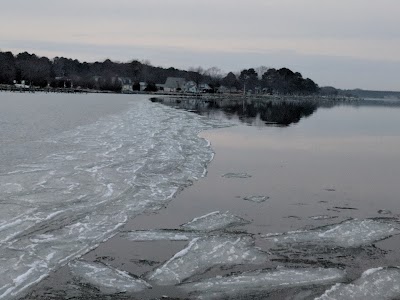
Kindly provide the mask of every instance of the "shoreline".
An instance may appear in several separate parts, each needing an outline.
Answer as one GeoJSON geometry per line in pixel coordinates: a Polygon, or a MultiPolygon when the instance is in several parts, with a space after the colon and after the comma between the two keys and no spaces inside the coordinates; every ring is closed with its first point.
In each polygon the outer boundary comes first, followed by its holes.
{"type": "Polygon", "coordinates": [[[121,92],[116,92],[105,90],[86,89],[74,88],[45,88],[33,87],[26,88],[16,87],[12,85],[0,85],[0,92],[31,93],[56,93],[79,94],[108,94],[119,95],[117,94],[126,95],[147,95],[155,97],[161,96],[186,99],[184,98],[195,99],[214,100],[214,101],[223,99],[234,100],[248,99],[251,100],[263,100],[267,101],[274,100],[280,100],[282,101],[295,99],[304,101],[319,100],[323,100],[341,102],[351,102],[365,100],[361,98],[342,96],[324,96],[316,94],[314,95],[284,95],[254,94],[230,93],[215,94],[203,93],[164,92],[162,91],[154,92],[135,91],[127,93],[121,92]]]}

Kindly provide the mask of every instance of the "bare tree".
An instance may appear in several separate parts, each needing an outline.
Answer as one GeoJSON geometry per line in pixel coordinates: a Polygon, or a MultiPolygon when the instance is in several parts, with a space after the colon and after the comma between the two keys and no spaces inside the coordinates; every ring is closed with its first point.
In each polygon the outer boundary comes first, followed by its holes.
{"type": "Polygon", "coordinates": [[[264,73],[268,71],[271,68],[264,66],[260,66],[256,68],[255,71],[257,72],[258,78],[259,79],[261,79],[264,73]]]}
{"type": "Polygon", "coordinates": [[[189,75],[190,80],[194,81],[198,87],[202,82],[204,73],[204,69],[203,68],[199,66],[200,67],[191,67],[188,69],[189,75]]]}
{"type": "Polygon", "coordinates": [[[215,66],[208,69],[204,72],[205,75],[211,77],[211,78],[220,80],[223,76],[223,74],[222,70],[215,66]]]}

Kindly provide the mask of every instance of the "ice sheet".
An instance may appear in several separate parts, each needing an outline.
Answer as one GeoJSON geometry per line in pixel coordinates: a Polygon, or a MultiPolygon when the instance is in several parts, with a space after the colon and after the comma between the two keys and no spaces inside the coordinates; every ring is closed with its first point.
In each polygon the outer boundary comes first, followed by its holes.
{"type": "Polygon", "coordinates": [[[253,176],[247,173],[227,173],[223,175],[222,176],[222,177],[227,178],[236,178],[243,179],[250,178],[253,176]]]}
{"type": "Polygon", "coordinates": [[[179,287],[186,292],[199,299],[226,299],[227,297],[231,299],[236,299],[241,296],[248,296],[255,293],[267,293],[275,290],[309,286],[314,285],[327,285],[342,281],[346,275],[344,271],[336,269],[324,269],[320,268],[314,269],[303,269],[285,269],[270,271],[265,271],[251,272],[233,276],[212,278],[203,280],[198,282],[183,284],[179,287]]]}
{"type": "Polygon", "coordinates": [[[388,219],[371,219],[359,220],[353,219],[337,224],[321,227],[306,231],[298,231],[281,234],[274,234],[264,235],[264,237],[278,245],[321,245],[335,247],[353,248],[371,244],[378,241],[400,233],[400,226],[394,220],[388,219]]]}
{"type": "Polygon", "coordinates": [[[195,218],[191,221],[185,224],[181,225],[182,228],[186,230],[200,231],[204,231],[208,232],[212,231],[225,229],[231,227],[237,226],[244,225],[249,223],[249,221],[229,213],[230,212],[221,213],[218,211],[213,212],[197,218],[195,218]]]}
{"type": "Polygon", "coordinates": [[[270,198],[266,196],[250,196],[248,197],[244,197],[243,200],[249,201],[257,203],[261,203],[264,202],[270,198]]]}
{"type": "Polygon", "coordinates": [[[129,240],[134,241],[165,241],[163,240],[170,241],[188,241],[201,236],[201,234],[197,232],[184,231],[176,230],[154,230],[146,231],[134,231],[123,234],[123,236],[129,240]]]}
{"type": "Polygon", "coordinates": [[[259,264],[264,263],[267,259],[267,254],[254,247],[254,243],[252,238],[248,236],[239,236],[219,236],[200,238],[195,239],[184,249],[176,254],[162,266],[147,275],[148,280],[158,285],[171,285],[180,283],[194,275],[201,273],[212,267],[220,265],[225,266],[243,264],[259,264]]]}
{"type": "Polygon", "coordinates": [[[387,300],[398,299],[400,296],[400,268],[377,268],[365,271],[359,279],[350,284],[337,284],[327,291],[320,297],[315,300],[345,300],[349,299],[356,300],[387,300]]]}
{"type": "Polygon", "coordinates": [[[85,262],[80,260],[69,263],[69,267],[73,275],[81,280],[98,288],[104,293],[112,294],[130,292],[140,292],[152,287],[149,284],[142,280],[131,276],[126,272],[102,264],[85,262]]]}

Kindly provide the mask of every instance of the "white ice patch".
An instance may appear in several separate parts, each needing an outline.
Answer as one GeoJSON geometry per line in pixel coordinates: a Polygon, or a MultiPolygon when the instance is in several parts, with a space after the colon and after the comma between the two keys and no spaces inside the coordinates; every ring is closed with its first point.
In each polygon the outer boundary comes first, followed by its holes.
{"type": "Polygon", "coordinates": [[[130,109],[123,113],[105,117],[92,124],[81,126],[53,137],[38,141],[48,150],[41,158],[28,164],[16,165],[14,169],[0,174],[0,299],[11,299],[18,298],[23,290],[33,285],[54,270],[94,248],[100,243],[112,237],[128,218],[145,212],[160,209],[181,189],[203,175],[207,165],[212,158],[213,154],[208,142],[198,137],[200,131],[222,126],[215,122],[184,111],[180,111],[158,104],[154,104],[147,100],[139,97],[133,98],[130,109]],[[63,145],[60,148],[52,145],[63,145]],[[56,152],[52,149],[61,149],[56,152]]]}
{"type": "Polygon", "coordinates": [[[204,231],[208,232],[212,231],[225,229],[231,227],[244,225],[249,223],[249,221],[239,217],[231,214],[227,212],[225,213],[221,213],[218,211],[213,212],[197,218],[195,218],[191,221],[185,224],[181,225],[182,228],[186,230],[200,231],[204,231]]]}
{"type": "Polygon", "coordinates": [[[345,300],[349,299],[356,300],[387,300],[398,299],[400,296],[400,268],[378,268],[365,271],[360,278],[349,284],[337,284],[315,300],[345,300]]]}
{"type": "Polygon", "coordinates": [[[245,173],[227,173],[223,175],[222,176],[222,177],[227,178],[237,178],[241,179],[250,178],[252,177],[252,175],[245,173]]]}
{"type": "Polygon", "coordinates": [[[196,274],[201,273],[212,267],[220,265],[229,266],[243,264],[263,264],[267,259],[267,255],[254,247],[254,242],[252,238],[248,236],[215,236],[211,237],[194,239],[186,248],[179,252],[162,266],[149,274],[147,278],[158,285],[169,285],[178,284],[196,274]]]}
{"type": "Polygon", "coordinates": [[[261,203],[264,202],[270,198],[266,196],[250,196],[248,197],[244,197],[243,200],[249,201],[257,203],[261,203]]]}
{"type": "Polygon", "coordinates": [[[326,220],[338,218],[337,216],[321,215],[316,215],[318,216],[313,216],[309,217],[309,219],[314,220],[326,220]]]}
{"type": "Polygon", "coordinates": [[[264,237],[272,241],[278,245],[285,245],[289,244],[296,245],[321,245],[335,247],[353,248],[371,244],[378,241],[400,233],[399,226],[397,223],[387,220],[382,220],[366,219],[364,220],[350,220],[338,224],[326,226],[307,231],[300,231],[284,233],[285,234],[265,235],[264,237]]]}
{"type": "Polygon", "coordinates": [[[174,230],[151,230],[149,231],[134,231],[124,234],[125,238],[131,241],[135,241],[139,242],[144,241],[188,241],[201,236],[198,232],[194,232],[174,230]]]}
{"type": "Polygon", "coordinates": [[[182,284],[180,288],[199,299],[224,299],[227,297],[235,299],[240,296],[250,295],[253,293],[267,293],[276,290],[298,287],[303,287],[315,285],[328,285],[342,281],[345,277],[345,272],[337,269],[325,269],[321,268],[315,269],[303,269],[284,269],[273,271],[264,271],[244,273],[240,275],[207,279],[198,282],[182,284]]]}
{"type": "Polygon", "coordinates": [[[75,261],[68,264],[72,274],[77,277],[82,281],[90,284],[100,289],[104,293],[111,294],[128,292],[129,293],[140,292],[150,288],[152,286],[140,279],[132,277],[126,272],[102,264],[85,262],[83,261],[75,261]]]}

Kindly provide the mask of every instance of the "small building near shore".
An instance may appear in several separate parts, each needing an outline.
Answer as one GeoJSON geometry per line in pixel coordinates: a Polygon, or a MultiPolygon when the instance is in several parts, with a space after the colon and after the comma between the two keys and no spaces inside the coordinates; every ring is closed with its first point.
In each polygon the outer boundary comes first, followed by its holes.
{"type": "Polygon", "coordinates": [[[183,91],[186,83],[186,79],[177,77],[168,77],[165,84],[164,85],[164,91],[169,92],[174,92],[183,91]]]}
{"type": "Polygon", "coordinates": [[[29,89],[30,87],[30,86],[26,84],[25,80],[22,80],[21,83],[16,83],[18,82],[14,81],[14,85],[16,88],[25,89],[29,89]]]}
{"type": "Polygon", "coordinates": [[[213,90],[208,84],[204,83],[203,84],[199,84],[198,89],[199,92],[205,93],[209,93],[213,91],[213,90]]]}
{"type": "Polygon", "coordinates": [[[157,89],[160,91],[164,91],[165,85],[166,84],[156,84],[157,89]]]}
{"type": "Polygon", "coordinates": [[[133,92],[132,81],[130,78],[124,77],[118,77],[117,79],[118,81],[121,85],[121,92],[124,93],[131,93],[133,92]]]}
{"type": "Polygon", "coordinates": [[[198,91],[196,83],[193,81],[188,81],[184,86],[183,91],[186,93],[197,93],[198,91]]]}

